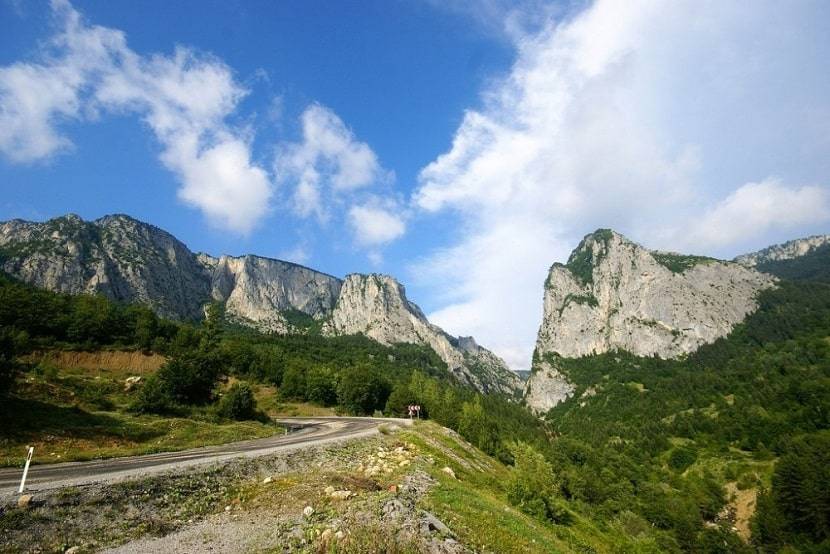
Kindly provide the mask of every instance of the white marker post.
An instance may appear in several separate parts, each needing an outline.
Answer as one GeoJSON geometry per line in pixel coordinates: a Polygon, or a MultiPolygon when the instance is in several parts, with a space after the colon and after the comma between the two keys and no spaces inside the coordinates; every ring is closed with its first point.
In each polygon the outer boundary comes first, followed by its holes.
{"type": "Polygon", "coordinates": [[[25,464],[22,478],[19,490],[18,492],[21,494],[24,492],[25,487],[25,483],[27,476],[31,460],[33,455],[34,447],[28,447],[28,451],[27,458],[25,464]]]}

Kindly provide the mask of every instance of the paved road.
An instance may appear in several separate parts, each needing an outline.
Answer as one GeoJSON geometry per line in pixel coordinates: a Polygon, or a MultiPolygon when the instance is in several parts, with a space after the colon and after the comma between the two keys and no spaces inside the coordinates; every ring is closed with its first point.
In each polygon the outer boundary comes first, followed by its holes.
{"type": "MultiPolygon", "coordinates": [[[[98,482],[109,482],[137,476],[144,476],[174,469],[210,463],[241,457],[254,457],[374,434],[382,423],[408,424],[408,420],[392,420],[376,418],[348,418],[326,417],[322,418],[282,418],[277,421],[293,429],[289,434],[254,440],[180,451],[94,461],[38,465],[31,466],[27,480],[27,492],[98,482]]],[[[0,498],[16,495],[22,473],[21,468],[2,468],[0,472],[0,498]]]]}

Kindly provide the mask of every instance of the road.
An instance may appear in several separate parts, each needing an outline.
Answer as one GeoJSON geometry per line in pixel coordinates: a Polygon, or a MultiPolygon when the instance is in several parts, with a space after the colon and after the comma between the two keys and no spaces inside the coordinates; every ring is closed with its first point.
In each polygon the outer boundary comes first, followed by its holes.
{"type": "MultiPolygon", "coordinates": [[[[244,457],[250,458],[374,434],[382,423],[409,424],[408,420],[364,418],[316,417],[312,418],[281,418],[276,421],[295,430],[286,435],[276,435],[272,437],[180,451],[92,461],[37,465],[31,465],[26,484],[27,493],[68,486],[74,486],[98,482],[112,482],[134,477],[151,475],[171,470],[244,457]]],[[[16,494],[22,473],[22,468],[2,468],[0,472],[0,498],[7,498],[16,494]]]]}

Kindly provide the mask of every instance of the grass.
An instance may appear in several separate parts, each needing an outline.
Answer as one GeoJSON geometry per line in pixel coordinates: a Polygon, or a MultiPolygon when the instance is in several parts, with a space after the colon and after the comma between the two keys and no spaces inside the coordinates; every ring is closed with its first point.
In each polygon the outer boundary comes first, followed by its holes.
{"type": "Polygon", "coordinates": [[[35,446],[33,463],[48,463],[97,459],[172,451],[266,437],[283,430],[277,425],[255,421],[234,422],[218,422],[208,409],[193,409],[188,417],[170,417],[132,414],[127,410],[136,392],[125,390],[124,380],[127,376],[148,373],[131,371],[127,368],[111,371],[98,369],[64,368],[49,364],[41,364],[19,378],[14,394],[0,403],[0,466],[19,466],[23,463],[27,446],[35,446]]]}

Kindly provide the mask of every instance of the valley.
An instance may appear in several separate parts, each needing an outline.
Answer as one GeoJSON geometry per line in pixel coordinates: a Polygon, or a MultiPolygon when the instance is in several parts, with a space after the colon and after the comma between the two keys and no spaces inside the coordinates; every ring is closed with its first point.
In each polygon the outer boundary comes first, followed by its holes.
{"type": "Polygon", "coordinates": [[[35,445],[35,472],[48,463],[129,456],[254,440],[282,442],[287,416],[373,416],[385,419],[366,434],[288,451],[264,451],[254,459],[209,459],[191,467],[128,476],[117,482],[88,481],[51,490],[33,481],[31,503],[19,506],[9,499],[0,516],[0,544],[7,551],[26,551],[24,533],[42,550],[191,551],[204,544],[221,551],[384,552],[689,552],[820,551],[830,538],[826,526],[830,453],[830,261],[824,239],[814,237],[729,261],[649,250],[608,229],[587,235],[565,264],[554,264],[540,292],[544,309],[530,374],[525,384],[499,358],[468,337],[453,337],[431,324],[392,276],[354,274],[342,280],[277,260],[198,257],[161,231],[120,216],[86,223],[70,217],[43,224],[3,223],[0,294],[3,394],[0,451],[5,466],[19,467],[25,446],[35,445]],[[156,287],[153,275],[172,275],[177,284],[203,283],[193,288],[156,287]],[[398,421],[417,403],[425,420],[407,426],[398,421]],[[136,233],[156,245],[145,251],[136,233]],[[193,302],[200,308],[170,311],[193,302]],[[191,266],[181,274],[180,256],[191,266]]]}

